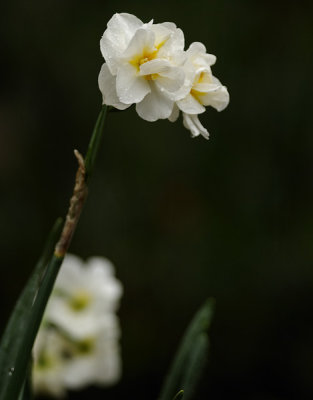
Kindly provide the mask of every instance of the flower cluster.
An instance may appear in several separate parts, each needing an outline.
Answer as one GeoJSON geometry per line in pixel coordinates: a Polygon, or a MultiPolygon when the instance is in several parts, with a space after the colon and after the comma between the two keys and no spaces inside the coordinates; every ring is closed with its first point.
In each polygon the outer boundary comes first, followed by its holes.
{"type": "Polygon", "coordinates": [[[108,260],[98,257],[89,259],[85,266],[82,260],[73,255],[67,255],[55,284],[54,290],[49,300],[42,324],[36,339],[33,351],[34,360],[33,373],[33,385],[35,393],[48,394],[57,397],[63,397],[67,389],[79,389],[89,384],[108,385],[117,381],[120,375],[120,361],[118,340],[120,332],[117,317],[115,313],[122,293],[122,287],[119,281],[113,275],[113,266],[108,260]]]}
{"type": "Polygon", "coordinates": [[[101,51],[105,61],[101,69],[98,80],[104,104],[123,110],[136,103],[136,110],[140,117],[148,121],[154,121],[167,118],[173,122],[178,118],[180,110],[183,114],[183,122],[185,127],[190,130],[193,137],[200,135],[209,138],[208,132],[199,121],[198,115],[205,111],[205,106],[211,106],[220,111],[228,105],[229,95],[226,87],[221,84],[219,80],[212,75],[211,66],[216,62],[216,56],[207,53],[204,45],[199,42],[192,43],[186,52],[184,48],[184,34],[175,24],[167,22],[156,24],[151,21],[145,24],[135,16],[127,13],[114,14],[109,22],[100,42],[101,51]]]}

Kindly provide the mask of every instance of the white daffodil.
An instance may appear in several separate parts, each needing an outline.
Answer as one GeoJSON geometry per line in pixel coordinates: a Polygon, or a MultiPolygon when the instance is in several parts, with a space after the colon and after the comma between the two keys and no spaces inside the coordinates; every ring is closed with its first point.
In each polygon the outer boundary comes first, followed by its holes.
{"type": "Polygon", "coordinates": [[[71,337],[79,339],[96,334],[100,331],[112,332],[113,337],[118,330],[117,321],[115,314],[122,291],[122,287],[119,281],[113,276],[113,266],[107,259],[101,258],[90,258],[85,265],[81,259],[73,255],[67,255],[55,284],[54,292],[49,301],[46,312],[46,319],[65,331],[71,337]]]}
{"type": "Polygon", "coordinates": [[[89,384],[107,385],[115,383],[120,376],[121,364],[118,341],[120,334],[119,322],[115,313],[122,293],[122,287],[119,281],[115,278],[113,265],[106,259],[99,257],[90,258],[85,264],[80,258],[73,255],[67,255],[57,279],[43,319],[43,323],[37,336],[34,347],[33,385],[35,393],[43,393],[58,397],[63,397],[67,389],[78,389],[89,384]]]}
{"type": "Polygon", "coordinates": [[[120,361],[119,348],[117,344],[116,338],[112,339],[107,339],[105,332],[99,332],[97,336],[87,337],[79,341],[73,342],[71,356],[66,363],[66,367],[63,372],[63,378],[65,386],[69,389],[80,389],[88,385],[93,384],[104,386],[113,384],[120,378],[121,370],[121,365],[120,361]]]}
{"type": "Polygon", "coordinates": [[[114,15],[108,23],[107,28],[102,37],[100,43],[102,54],[106,62],[102,67],[99,76],[99,87],[103,95],[103,103],[120,109],[124,109],[135,103],[138,115],[148,121],[167,118],[172,114],[174,103],[177,98],[176,93],[183,87],[185,80],[185,74],[182,66],[185,60],[184,47],[184,33],[172,23],[153,24],[152,21],[145,24],[132,14],[123,13],[114,15]]]}
{"type": "Polygon", "coordinates": [[[186,128],[190,130],[193,137],[201,135],[208,139],[209,135],[207,130],[203,127],[198,118],[198,115],[204,112],[206,106],[211,106],[218,111],[222,111],[229,103],[229,95],[226,87],[222,85],[220,81],[212,75],[211,66],[216,62],[216,56],[206,53],[206,47],[201,43],[194,41],[186,52],[187,56],[187,60],[184,66],[186,77],[184,87],[180,90],[181,98],[176,101],[177,108],[174,108],[172,115],[170,117],[171,122],[177,118],[180,110],[183,112],[183,123],[186,128]]]}
{"type": "Polygon", "coordinates": [[[44,327],[41,327],[36,338],[33,350],[33,359],[34,359],[32,375],[32,381],[34,393],[39,394],[48,394],[58,398],[64,397],[66,390],[63,379],[65,367],[62,355],[65,347],[63,338],[55,330],[44,327]]]}

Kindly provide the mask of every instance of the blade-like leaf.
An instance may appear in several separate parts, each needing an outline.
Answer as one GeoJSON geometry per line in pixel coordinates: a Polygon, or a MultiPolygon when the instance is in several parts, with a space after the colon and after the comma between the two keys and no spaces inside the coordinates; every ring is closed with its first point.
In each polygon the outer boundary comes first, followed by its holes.
{"type": "Polygon", "coordinates": [[[207,360],[208,353],[209,343],[208,337],[206,333],[201,333],[195,340],[193,347],[191,350],[186,363],[184,374],[182,378],[181,387],[185,388],[184,389],[184,400],[188,400],[192,398],[193,394],[202,374],[205,364],[207,360]]]}
{"type": "Polygon", "coordinates": [[[31,382],[32,374],[32,362],[29,363],[27,375],[19,395],[18,400],[33,400],[32,381],[31,382]]]}
{"type": "Polygon", "coordinates": [[[188,362],[192,359],[191,355],[193,354],[195,343],[198,342],[199,335],[206,333],[209,327],[213,314],[215,301],[209,298],[196,314],[189,325],[186,331],[176,354],[169,372],[164,383],[159,400],[171,400],[182,386],[183,377],[185,376],[185,371],[188,366],[188,362]]]}
{"type": "Polygon", "coordinates": [[[184,396],[184,390],[180,390],[175,396],[173,400],[181,400],[184,396]]]}
{"type": "Polygon", "coordinates": [[[18,357],[20,352],[24,349],[24,341],[31,315],[42,277],[53,252],[54,247],[60,233],[62,225],[62,219],[58,219],[52,229],[44,247],[43,253],[35,267],[34,271],[17,301],[1,340],[0,347],[0,399],[13,399],[17,396],[10,397],[10,382],[15,382],[15,377],[22,375],[21,384],[14,390],[19,394],[21,385],[25,378],[25,373],[29,359],[28,358],[22,371],[19,365],[18,357]]]}
{"type": "Polygon", "coordinates": [[[85,159],[86,177],[87,181],[89,180],[94,168],[94,166],[101,140],[105,121],[107,113],[107,106],[103,105],[100,113],[97,120],[90,140],[85,159]]]}

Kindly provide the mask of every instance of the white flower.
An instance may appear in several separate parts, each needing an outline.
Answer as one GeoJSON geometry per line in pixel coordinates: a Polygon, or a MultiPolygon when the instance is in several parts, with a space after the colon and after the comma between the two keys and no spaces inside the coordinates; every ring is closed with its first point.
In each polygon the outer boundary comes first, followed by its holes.
{"type": "Polygon", "coordinates": [[[57,397],[62,397],[68,389],[78,389],[90,384],[107,385],[116,382],[120,376],[121,366],[118,341],[120,334],[118,319],[115,313],[122,293],[122,286],[113,275],[114,271],[113,265],[106,259],[98,257],[91,258],[84,264],[81,259],[73,255],[67,255],[55,284],[54,290],[47,306],[42,325],[37,336],[34,347],[33,387],[36,393],[45,393],[57,397]]]}
{"type": "Polygon", "coordinates": [[[63,378],[65,386],[70,389],[80,389],[91,384],[95,384],[103,386],[113,384],[120,378],[121,370],[121,366],[119,354],[119,348],[116,342],[116,337],[109,339],[105,336],[105,331],[104,334],[99,334],[93,337],[88,337],[72,344],[72,351],[71,356],[66,363],[66,367],[63,372],[63,378]]]}
{"type": "Polygon", "coordinates": [[[33,350],[33,359],[34,359],[32,375],[32,381],[33,389],[36,394],[49,394],[58,398],[64,397],[66,390],[63,379],[65,367],[63,357],[62,359],[62,354],[64,347],[64,339],[54,330],[48,329],[44,327],[41,327],[37,335],[33,350]]]}
{"type": "Polygon", "coordinates": [[[182,66],[185,60],[184,47],[184,36],[181,30],[171,23],[154,24],[150,22],[145,24],[132,14],[123,13],[114,15],[109,22],[100,42],[101,51],[106,62],[102,67],[99,76],[99,86],[103,96],[103,103],[120,109],[124,109],[135,103],[137,113],[144,119],[150,121],[167,118],[171,115],[176,97],[176,92],[184,85],[185,75],[182,66]]]}
{"type": "MultiPolygon", "coordinates": [[[[180,90],[181,98],[176,101],[177,106],[183,113],[183,122],[185,127],[190,130],[193,137],[201,135],[208,139],[209,135],[207,130],[203,127],[197,116],[205,111],[205,106],[211,106],[218,111],[222,111],[229,103],[229,95],[226,87],[222,85],[218,79],[212,75],[211,66],[216,62],[216,56],[206,53],[206,47],[201,43],[194,41],[186,52],[187,56],[187,60],[184,66],[186,77],[184,87],[180,90]]],[[[169,120],[174,121],[178,116],[179,110],[175,109],[169,120]]]]}
{"type": "Polygon", "coordinates": [[[183,125],[190,130],[193,137],[201,135],[208,139],[209,135],[207,129],[203,127],[199,120],[198,115],[204,112],[206,106],[211,106],[220,112],[228,105],[229,95],[226,87],[222,85],[218,79],[212,75],[211,68],[217,58],[211,54],[207,54],[205,46],[199,42],[192,43],[186,52],[184,49],[184,33],[172,23],[153,24],[153,20],[145,24],[135,16],[127,13],[113,14],[100,41],[101,51],[105,61],[101,69],[98,81],[100,90],[103,96],[103,104],[109,105],[121,110],[128,108],[131,104],[136,104],[136,110],[140,117],[148,121],[167,118],[173,122],[179,117],[179,111],[183,111],[183,125]]]}
{"type": "Polygon", "coordinates": [[[119,281],[113,275],[113,266],[107,259],[101,258],[91,258],[84,264],[82,260],[76,256],[72,255],[67,255],[55,284],[53,295],[49,301],[45,315],[46,319],[55,324],[62,329],[69,335],[75,338],[79,339],[96,334],[100,330],[106,329],[107,332],[112,332],[113,337],[118,329],[117,318],[115,314],[122,291],[122,287],[119,281]]]}

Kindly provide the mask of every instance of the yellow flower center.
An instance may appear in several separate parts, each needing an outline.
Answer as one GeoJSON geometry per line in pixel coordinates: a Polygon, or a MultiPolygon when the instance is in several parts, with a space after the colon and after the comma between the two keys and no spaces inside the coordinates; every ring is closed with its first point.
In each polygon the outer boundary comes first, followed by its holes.
{"type": "Polygon", "coordinates": [[[55,363],[52,357],[44,351],[42,351],[39,356],[38,361],[35,366],[39,369],[43,370],[50,369],[55,363]]]}
{"type": "Polygon", "coordinates": [[[72,296],[69,301],[69,305],[71,309],[78,312],[84,309],[89,305],[91,301],[91,297],[89,293],[85,291],[81,290],[82,291],[79,291],[72,296]]]}
{"type": "MultiPolygon", "coordinates": [[[[144,48],[142,52],[141,53],[134,56],[129,62],[132,65],[136,68],[138,74],[140,70],[140,66],[156,58],[160,49],[164,44],[167,40],[168,39],[166,39],[159,43],[160,44],[155,44],[155,46],[153,49],[149,48],[144,48]]],[[[147,80],[154,80],[158,78],[159,74],[155,73],[156,74],[149,74],[143,77],[147,80]]]]}
{"type": "Polygon", "coordinates": [[[199,90],[194,89],[194,86],[201,83],[212,83],[212,80],[210,76],[207,72],[201,72],[198,78],[193,84],[193,86],[190,92],[191,95],[201,104],[203,104],[202,99],[203,96],[207,94],[206,93],[198,91],[199,90]]]}
{"type": "Polygon", "coordinates": [[[92,338],[87,338],[83,340],[78,342],[77,343],[77,351],[81,354],[85,354],[89,353],[93,351],[95,346],[95,340],[92,338]]]}

